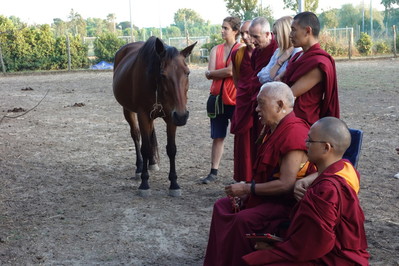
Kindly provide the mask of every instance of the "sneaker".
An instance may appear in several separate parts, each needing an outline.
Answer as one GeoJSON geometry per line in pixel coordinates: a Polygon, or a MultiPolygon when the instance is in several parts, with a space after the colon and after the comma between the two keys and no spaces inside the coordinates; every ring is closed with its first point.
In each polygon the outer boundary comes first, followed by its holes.
{"type": "Polygon", "coordinates": [[[213,174],[210,174],[206,177],[199,180],[203,183],[201,184],[207,184],[216,180],[217,178],[217,176],[213,174]]]}

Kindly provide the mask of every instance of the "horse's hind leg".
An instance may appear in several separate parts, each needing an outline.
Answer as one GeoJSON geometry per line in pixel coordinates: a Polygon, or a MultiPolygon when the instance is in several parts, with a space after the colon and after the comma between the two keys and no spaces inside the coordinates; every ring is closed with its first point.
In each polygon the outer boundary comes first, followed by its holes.
{"type": "Polygon", "coordinates": [[[153,154],[149,159],[149,164],[148,168],[149,170],[158,171],[159,169],[158,162],[159,164],[159,159],[158,144],[156,136],[155,128],[153,128],[150,137],[152,153],[153,154]]]}
{"type": "Polygon", "coordinates": [[[127,122],[129,123],[131,136],[133,140],[135,146],[136,156],[136,167],[135,178],[140,178],[143,168],[143,159],[141,154],[140,139],[140,131],[137,118],[137,114],[129,111],[125,109],[122,111],[124,112],[124,116],[127,122]]]}
{"type": "Polygon", "coordinates": [[[175,165],[175,158],[177,150],[176,148],[175,139],[176,131],[176,127],[172,122],[168,123],[167,121],[167,144],[166,148],[170,163],[169,180],[170,180],[169,195],[175,197],[181,196],[181,190],[177,182],[177,177],[175,165]]]}

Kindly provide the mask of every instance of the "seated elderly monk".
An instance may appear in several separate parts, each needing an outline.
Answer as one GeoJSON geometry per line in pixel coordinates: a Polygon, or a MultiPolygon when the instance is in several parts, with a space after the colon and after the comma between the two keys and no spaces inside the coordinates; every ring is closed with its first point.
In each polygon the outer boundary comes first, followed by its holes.
{"type": "Polygon", "coordinates": [[[364,215],[357,196],[359,189],[359,175],[350,162],[341,158],[351,142],[351,136],[345,123],[335,117],[326,117],[321,119],[312,126],[309,132],[307,141],[309,161],[314,163],[318,170],[318,175],[308,188],[304,196],[295,207],[293,211],[293,216],[284,242],[278,243],[273,247],[263,243],[256,243],[257,248],[262,249],[242,257],[248,265],[368,265],[369,254],[366,250],[367,244],[364,226],[364,215]]]}
{"type": "Polygon", "coordinates": [[[257,112],[262,124],[268,128],[265,132],[262,143],[259,148],[253,169],[253,178],[252,183],[235,183],[224,188],[228,197],[218,200],[214,206],[213,213],[204,265],[245,265],[242,256],[255,250],[252,242],[244,237],[246,233],[268,232],[278,233],[279,225],[289,220],[289,214],[296,201],[293,196],[293,190],[297,176],[304,176],[308,165],[307,161],[305,140],[309,129],[308,123],[296,117],[293,111],[294,99],[291,89],[285,84],[281,82],[271,82],[263,85],[257,97],[257,112]]]}

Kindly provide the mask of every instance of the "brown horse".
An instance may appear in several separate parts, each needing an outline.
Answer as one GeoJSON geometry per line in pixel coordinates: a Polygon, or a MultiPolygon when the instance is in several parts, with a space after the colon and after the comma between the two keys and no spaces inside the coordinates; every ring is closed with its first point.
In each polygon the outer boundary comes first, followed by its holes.
{"type": "Polygon", "coordinates": [[[151,37],[145,42],[136,42],[125,45],[115,55],[113,83],[113,89],[116,100],[122,105],[125,118],[129,124],[136,151],[136,177],[141,175],[141,183],[139,187],[140,195],[145,196],[150,194],[148,179],[149,179],[148,169],[157,165],[158,157],[157,141],[154,126],[154,119],[161,116],[167,125],[167,144],[166,148],[170,163],[169,179],[170,181],[169,196],[180,196],[181,192],[177,180],[175,165],[176,146],[175,142],[176,126],[182,126],[186,124],[189,114],[186,108],[187,100],[187,94],[189,83],[188,78],[190,71],[184,59],[192,52],[196,42],[179,52],[175,47],[168,46],[156,37],[151,37]],[[142,143],[140,148],[140,134],[142,143]]]}

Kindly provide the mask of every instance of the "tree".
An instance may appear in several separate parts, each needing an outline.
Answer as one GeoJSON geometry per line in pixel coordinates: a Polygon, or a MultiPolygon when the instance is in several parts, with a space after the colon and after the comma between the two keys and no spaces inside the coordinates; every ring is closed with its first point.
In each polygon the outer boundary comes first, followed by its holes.
{"type": "Polygon", "coordinates": [[[52,27],[54,31],[56,37],[61,36],[66,34],[68,27],[67,23],[62,20],[59,18],[54,18],[53,21],[52,27]]]}
{"type": "Polygon", "coordinates": [[[335,28],[339,26],[338,15],[338,9],[332,9],[323,12],[320,14],[319,19],[320,20],[321,28],[335,28]]]}
{"type": "MultiPolygon", "coordinates": [[[[305,1],[305,6],[304,4],[305,11],[310,11],[315,13],[318,7],[319,1],[320,0],[302,0],[305,1]]],[[[296,12],[298,11],[299,4],[299,0],[283,0],[284,2],[285,8],[288,8],[296,12]]]]}
{"type": "Polygon", "coordinates": [[[167,35],[170,37],[179,37],[181,36],[181,32],[179,28],[175,26],[171,26],[166,28],[167,35]]]}
{"type": "Polygon", "coordinates": [[[108,14],[107,17],[108,27],[109,31],[115,33],[116,31],[116,15],[114,14],[108,14]]]}
{"type": "Polygon", "coordinates": [[[98,36],[102,34],[107,31],[107,24],[106,20],[98,18],[89,18],[86,20],[86,24],[87,36],[92,37],[98,36]]]}
{"type": "Polygon", "coordinates": [[[190,29],[196,27],[201,27],[205,22],[197,12],[191,9],[183,8],[179,9],[178,9],[174,16],[174,20],[175,24],[180,30],[183,34],[187,31],[185,30],[189,31],[187,33],[191,34],[190,29]]]}
{"type": "Polygon", "coordinates": [[[384,24],[388,27],[386,28],[391,28],[393,24],[394,25],[398,25],[399,19],[399,10],[397,7],[396,9],[392,6],[396,5],[394,4],[399,5],[399,0],[381,0],[381,4],[383,4],[385,8],[384,17],[384,24]]]}
{"type": "Polygon", "coordinates": [[[262,7],[258,2],[258,0],[225,0],[227,9],[229,14],[232,16],[238,17],[243,21],[252,19],[259,16],[267,18],[269,22],[273,22],[272,12],[270,7],[269,6],[265,7],[262,7]]]}
{"type": "Polygon", "coordinates": [[[68,23],[68,24],[70,31],[73,35],[73,36],[80,35],[82,38],[87,35],[86,32],[86,23],[85,21],[80,14],[79,14],[72,9],[71,8],[70,14],[68,18],[70,19],[68,23]]]}
{"type": "Polygon", "coordinates": [[[258,16],[256,9],[258,6],[258,0],[225,0],[228,13],[232,16],[238,17],[242,20],[248,20],[258,16]]]}
{"type": "Polygon", "coordinates": [[[362,12],[360,8],[361,7],[356,8],[351,4],[345,4],[340,7],[342,8],[338,10],[338,15],[339,27],[352,27],[356,29],[357,25],[361,25],[362,17],[362,12]]]}
{"type": "Polygon", "coordinates": [[[386,10],[387,9],[392,8],[393,5],[395,4],[399,5],[399,0],[381,0],[381,4],[383,4],[386,10]]]}

